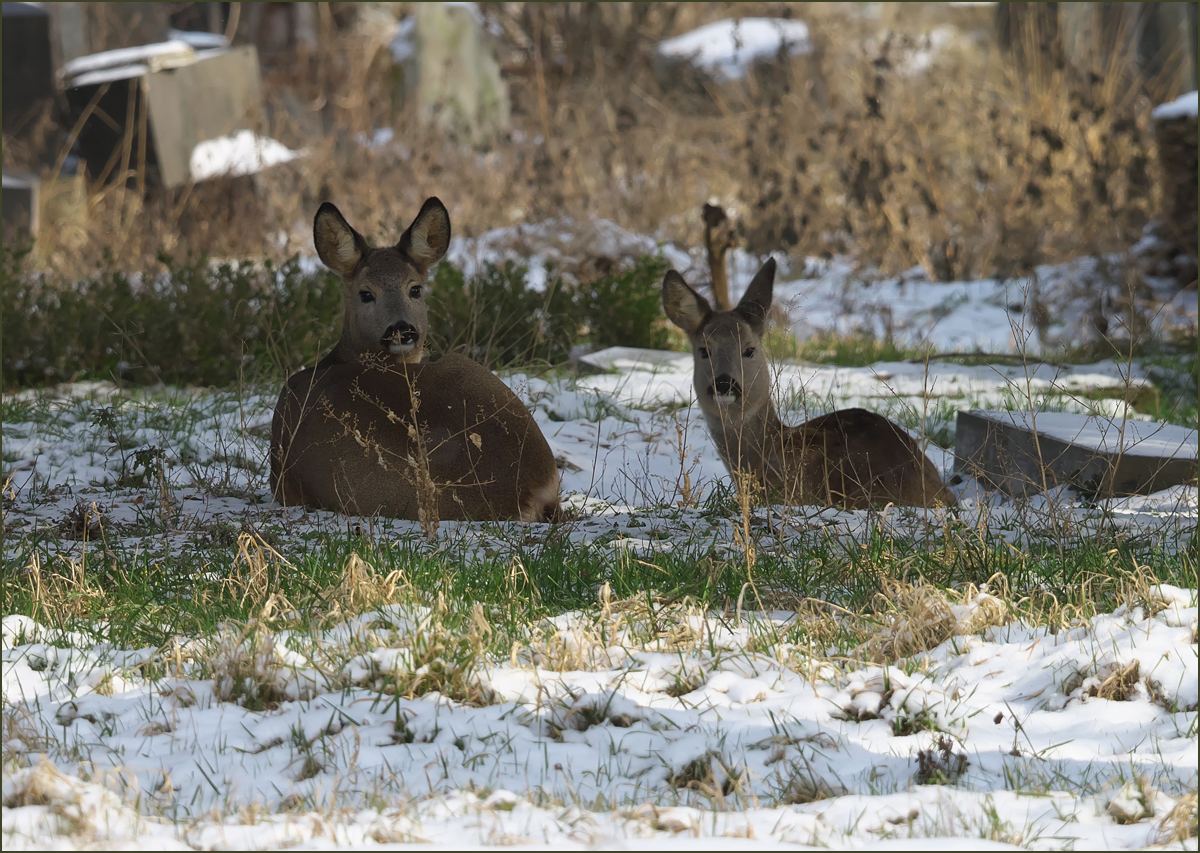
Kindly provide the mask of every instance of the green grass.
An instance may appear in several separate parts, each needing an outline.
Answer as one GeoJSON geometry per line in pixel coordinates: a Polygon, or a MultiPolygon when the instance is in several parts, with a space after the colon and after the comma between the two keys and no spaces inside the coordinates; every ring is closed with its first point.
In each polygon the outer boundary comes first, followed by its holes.
{"type": "Polygon", "coordinates": [[[1110,609],[1120,600],[1122,582],[1144,570],[1163,582],[1189,587],[1196,586],[1195,546],[1172,556],[1138,547],[1136,542],[1087,541],[1064,551],[1048,545],[1024,553],[1002,543],[972,544],[965,531],[922,545],[875,535],[854,547],[831,541],[781,553],[759,548],[751,573],[743,556],[717,550],[697,539],[660,553],[640,556],[615,551],[602,542],[574,544],[554,532],[531,539],[525,531],[512,532],[488,552],[469,555],[444,542],[435,549],[426,543],[344,533],[313,533],[280,549],[287,563],[267,561],[267,581],[251,594],[228,579],[245,572],[237,563],[237,530],[216,524],[193,538],[195,545],[174,556],[157,555],[146,545],[133,549],[92,543],[86,554],[85,583],[74,583],[66,562],[46,560],[45,547],[62,534],[51,531],[24,540],[14,558],[4,560],[4,613],[25,615],[65,630],[79,630],[124,647],[157,646],[172,635],[208,635],[223,621],[250,619],[269,595],[280,595],[298,609],[303,621],[319,622],[330,610],[350,554],[356,553],[382,577],[398,569],[410,594],[423,603],[440,602],[465,613],[477,602],[503,624],[526,625],[548,615],[595,606],[598,587],[607,582],[615,599],[690,600],[707,609],[733,609],[742,596],[748,609],[799,609],[807,599],[830,601],[851,612],[866,612],[887,578],[914,582],[920,578],[944,589],[979,583],[1002,573],[1015,598],[1034,596],[1081,608],[1110,609]],[[42,554],[42,585],[61,587],[41,607],[27,568],[36,552],[42,554]]]}

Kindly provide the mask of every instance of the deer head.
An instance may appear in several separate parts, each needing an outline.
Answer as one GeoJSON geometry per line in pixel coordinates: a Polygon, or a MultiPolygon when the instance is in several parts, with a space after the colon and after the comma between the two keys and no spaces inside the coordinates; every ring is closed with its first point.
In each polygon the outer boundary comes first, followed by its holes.
{"type": "Polygon", "coordinates": [[[344,315],[342,335],[332,355],[336,361],[353,362],[367,352],[388,353],[413,364],[420,361],[429,327],[426,299],[428,271],[445,255],[449,245],[451,229],[447,210],[437,197],[430,197],[395,246],[372,249],[332,203],[321,204],[314,221],[314,242],[321,261],[342,278],[344,293],[344,315]]]}
{"type": "Polygon", "coordinates": [[[663,282],[663,304],[668,318],[688,335],[694,358],[694,386],[700,406],[706,416],[725,422],[745,420],[770,405],[770,371],[761,341],[772,296],[776,262],[770,258],[759,270],[740,302],[732,311],[714,311],[706,299],[691,288],[676,270],[669,270],[663,282]]]}

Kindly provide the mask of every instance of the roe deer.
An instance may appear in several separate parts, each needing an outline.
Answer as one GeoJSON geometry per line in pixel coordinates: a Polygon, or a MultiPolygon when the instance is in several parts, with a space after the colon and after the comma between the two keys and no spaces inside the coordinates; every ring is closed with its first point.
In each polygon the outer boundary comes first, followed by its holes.
{"type": "Polygon", "coordinates": [[[750,475],[764,491],[785,503],[867,508],[874,502],[889,501],[899,505],[928,507],[958,503],[916,441],[888,419],[860,408],[839,410],[794,427],[784,427],[772,405],[769,368],[761,340],[771,302],[776,265],[772,258],[761,267],[738,305],[731,311],[713,311],[707,300],[691,289],[677,271],[669,270],[663,282],[663,304],[668,318],[687,333],[693,350],[695,393],[720,455],[731,473],[750,475]]]}
{"type": "Polygon", "coordinates": [[[290,376],[279,397],[272,424],[270,485],[275,498],[283,505],[302,505],[360,515],[382,515],[415,520],[419,518],[542,521],[558,517],[559,476],[552,451],[531,415],[508,387],[485,367],[460,355],[447,355],[433,363],[419,363],[429,325],[423,297],[428,270],[444,256],[450,241],[450,217],[439,199],[429,198],[395,247],[371,248],[330,203],[322,204],[314,221],[314,238],[319,258],[342,278],[344,289],[343,333],[337,345],[315,366],[290,376]]]}

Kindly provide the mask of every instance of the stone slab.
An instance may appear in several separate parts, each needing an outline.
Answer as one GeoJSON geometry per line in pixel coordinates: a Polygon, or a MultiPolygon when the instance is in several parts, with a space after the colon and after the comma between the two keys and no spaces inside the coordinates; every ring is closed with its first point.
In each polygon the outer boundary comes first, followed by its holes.
{"type": "Polygon", "coordinates": [[[583,373],[607,373],[613,370],[626,371],[637,369],[678,373],[690,373],[692,369],[692,356],[688,353],[618,346],[579,356],[576,361],[577,369],[583,373]]]}
{"type": "Polygon", "coordinates": [[[27,132],[33,129],[28,120],[33,112],[43,104],[53,99],[55,92],[50,35],[50,15],[39,3],[3,3],[2,46],[3,50],[2,81],[2,115],[4,134],[9,137],[23,121],[23,131],[27,132]]]}
{"type": "Polygon", "coordinates": [[[1014,497],[1027,496],[1058,485],[1069,485],[1086,495],[1102,497],[1150,493],[1181,484],[1195,483],[1197,474],[1197,430],[1177,426],[1138,420],[1121,421],[1075,414],[972,410],[957,413],[954,469],[1014,497]]]}
{"type": "MultiPolygon", "coordinates": [[[[108,53],[136,60],[110,67],[105,53],[78,58],[72,67],[86,69],[67,84],[66,97],[75,119],[81,118],[94,97],[99,97],[97,111],[90,115],[80,131],[79,144],[94,178],[125,144],[125,120],[135,121],[134,136],[140,132],[137,125],[144,96],[147,115],[146,163],[150,174],[163,186],[170,188],[186,184],[191,178],[189,162],[196,144],[255,127],[263,114],[263,100],[257,51],[252,45],[196,51],[189,56],[172,56],[167,63],[162,53],[175,44],[184,51],[191,50],[180,41],[108,53]]],[[[130,164],[135,164],[139,143],[135,137],[130,164]]]]}
{"type": "Polygon", "coordinates": [[[37,237],[40,208],[39,196],[40,184],[39,178],[31,173],[6,170],[2,173],[2,216],[5,231],[14,233],[25,232],[31,237],[37,237]]]}

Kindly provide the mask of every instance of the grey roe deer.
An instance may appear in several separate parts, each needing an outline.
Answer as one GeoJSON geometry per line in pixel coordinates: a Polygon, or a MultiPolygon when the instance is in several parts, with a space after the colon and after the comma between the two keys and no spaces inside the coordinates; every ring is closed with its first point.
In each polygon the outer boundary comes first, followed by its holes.
{"type": "Polygon", "coordinates": [[[283,387],[273,416],[269,479],[275,499],[284,505],[302,505],[360,515],[382,515],[415,520],[436,511],[436,519],[550,520],[558,515],[559,476],[552,451],[532,417],[511,390],[487,368],[460,355],[447,355],[432,363],[419,363],[429,326],[425,297],[427,273],[446,253],[450,239],[450,217],[440,200],[431,197],[394,247],[371,248],[331,203],[322,204],[314,220],[314,240],[320,260],[341,277],[344,288],[343,332],[336,346],[314,367],[292,374],[283,387]]]}
{"type": "Polygon", "coordinates": [[[693,350],[695,393],[719,452],[730,473],[750,475],[767,494],[784,503],[866,508],[879,501],[924,508],[958,503],[916,441],[886,417],[858,408],[839,410],[791,428],[782,424],[772,404],[769,366],[761,342],[772,298],[776,264],[772,258],[761,267],[740,302],[732,311],[714,311],[706,299],[691,289],[677,271],[669,270],[663,282],[663,304],[668,318],[687,333],[693,350]]]}

